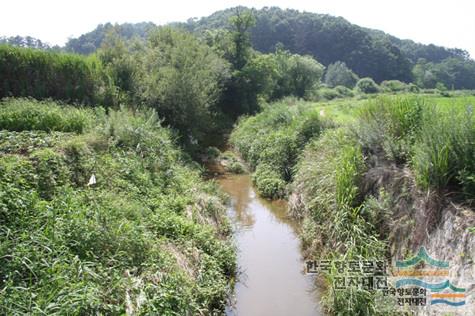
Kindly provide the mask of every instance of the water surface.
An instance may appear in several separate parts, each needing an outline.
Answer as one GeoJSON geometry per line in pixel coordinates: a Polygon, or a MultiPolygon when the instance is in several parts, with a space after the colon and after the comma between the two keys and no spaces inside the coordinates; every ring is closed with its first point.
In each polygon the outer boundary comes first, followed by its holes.
{"type": "Polygon", "coordinates": [[[252,187],[250,177],[246,175],[222,175],[216,179],[223,189],[231,196],[232,200],[229,211],[230,216],[235,226],[235,240],[238,247],[238,266],[240,271],[239,278],[235,288],[235,297],[232,304],[227,308],[226,314],[230,316],[281,316],[296,315],[300,316],[315,315],[321,315],[318,307],[317,296],[314,290],[314,280],[312,276],[303,274],[304,265],[301,254],[299,240],[296,232],[299,225],[286,217],[286,201],[276,201],[272,202],[259,198],[252,187]]]}

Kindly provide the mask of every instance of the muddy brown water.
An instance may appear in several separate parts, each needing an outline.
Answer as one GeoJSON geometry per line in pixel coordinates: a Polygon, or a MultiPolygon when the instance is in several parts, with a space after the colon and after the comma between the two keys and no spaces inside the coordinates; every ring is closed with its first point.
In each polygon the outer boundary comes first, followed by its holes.
{"type": "Polygon", "coordinates": [[[229,194],[232,200],[228,211],[235,228],[234,238],[238,248],[238,261],[239,273],[236,285],[234,298],[226,310],[226,316],[283,316],[294,315],[298,316],[317,315],[322,315],[318,303],[318,296],[315,290],[313,276],[305,274],[299,239],[297,233],[300,225],[286,217],[286,210],[287,206],[285,201],[276,201],[270,202],[259,197],[252,186],[249,175],[222,175],[214,177],[225,192],[229,194]]]}

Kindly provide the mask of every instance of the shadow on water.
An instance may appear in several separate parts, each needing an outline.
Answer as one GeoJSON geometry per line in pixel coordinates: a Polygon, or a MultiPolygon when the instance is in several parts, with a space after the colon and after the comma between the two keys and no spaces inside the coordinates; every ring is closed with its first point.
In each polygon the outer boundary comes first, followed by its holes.
{"type": "Polygon", "coordinates": [[[229,215],[235,227],[235,233],[234,237],[238,248],[238,264],[240,271],[239,279],[236,285],[234,302],[227,309],[226,314],[236,316],[297,315],[301,316],[312,315],[321,315],[317,300],[317,294],[314,289],[314,277],[304,274],[304,266],[300,249],[300,242],[297,235],[298,224],[286,216],[287,205],[285,201],[268,201],[258,197],[252,186],[249,175],[222,175],[215,178],[224,191],[228,193],[232,200],[229,210],[229,215]]]}

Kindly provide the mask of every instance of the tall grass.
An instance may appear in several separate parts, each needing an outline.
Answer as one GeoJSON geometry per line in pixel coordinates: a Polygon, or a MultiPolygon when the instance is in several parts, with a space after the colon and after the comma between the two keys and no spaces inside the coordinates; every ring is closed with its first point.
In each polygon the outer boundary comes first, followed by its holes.
{"type": "Polygon", "coordinates": [[[354,124],[355,134],[365,149],[374,153],[381,151],[385,153],[386,158],[393,160],[398,163],[405,163],[410,157],[412,153],[412,146],[416,136],[419,131],[423,108],[425,107],[425,103],[424,99],[416,97],[380,97],[369,101],[358,110],[357,115],[357,119],[354,124]]]}
{"type": "Polygon", "coordinates": [[[464,109],[454,109],[448,113],[439,109],[433,108],[427,110],[424,115],[420,133],[414,146],[414,154],[412,158],[412,165],[415,171],[418,184],[425,189],[432,187],[438,189],[454,189],[461,188],[464,194],[471,198],[475,197],[475,121],[472,106],[468,106],[464,109]]]}
{"type": "Polygon", "coordinates": [[[70,132],[81,133],[91,126],[94,121],[94,111],[87,109],[74,108],[69,106],[61,106],[57,103],[52,101],[36,101],[32,99],[22,99],[8,98],[0,101],[0,129],[12,131],[20,131],[39,130],[48,132],[53,131],[70,132]]]}
{"type": "MultiPolygon", "coordinates": [[[[361,149],[352,136],[344,129],[325,131],[320,138],[314,140],[307,145],[296,167],[297,172],[293,184],[293,192],[300,195],[307,211],[305,222],[311,221],[315,224],[307,224],[302,237],[308,252],[315,256],[332,260],[380,260],[384,257],[385,243],[379,240],[373,225],[363,214],[364,204],[359,189],[361,180],[366,168],[361,149]]],[[[351,287],[344,290],[333,289],[335,278],[339,276],[335,266],[331,271],[325,275],[329,289],[323,294],[323,302],[326,309],[330,314],[347,315],[373,315],[378,310],[374,302],[375,295],[367,290],[351,287]]],[[[293,211],[298,213],[302,208],[293,211]]]]}
{"type": "Polygon", "coordinates": [[[475,127],[473,106],[460,104],[438,104],[439,100],[434,104],[420,98],[409,97],[395,98],[385,98],[376,98],[364,106],[359,112],[358,118],[354,125],[355,134],[365,151],[373,153],[383,152],[386,159],[397,163],[410,165],[414,171],[418,185],[423,189],[449,190],[463,193],[469,197],[475,196],[474,184],[475,166],[475,127]]]}
{"type": "Polygon", "coordinates": [[[52,99],[86,104],[109,103],[115,89],[110,82],[107,72],[103,67],[99,59],[94,56],[83,57],[79,55],[59,53],[4,45],[0,45],[0,74],[2,74],[2,81],[0,85],[0,98],[7,97],[33,97],[39,99],[54,98],[52,99]]]}

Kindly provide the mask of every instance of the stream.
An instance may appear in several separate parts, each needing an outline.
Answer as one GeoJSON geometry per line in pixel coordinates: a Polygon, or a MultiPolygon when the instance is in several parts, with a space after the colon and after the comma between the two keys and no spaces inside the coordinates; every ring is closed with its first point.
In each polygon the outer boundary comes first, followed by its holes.
{"type": "Polygon", "coordinates": [[[300,316],[315,315],[321,315],[314,283],[314,277],[305,274],[299,239],[297,233],[299,225],[286,216],[287,205],[285,201],[268,201],[259,197],[254,189],[249,175],[238,175],[223,174],[214,177],[221,187],[231,198],[231,202],[228,212],[235,230],[234,238],[238,249],[238,266],[239,272],[233,302],[226,308],[226,316],[281,316],[296,315],[300,316]]]}

